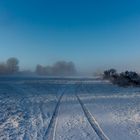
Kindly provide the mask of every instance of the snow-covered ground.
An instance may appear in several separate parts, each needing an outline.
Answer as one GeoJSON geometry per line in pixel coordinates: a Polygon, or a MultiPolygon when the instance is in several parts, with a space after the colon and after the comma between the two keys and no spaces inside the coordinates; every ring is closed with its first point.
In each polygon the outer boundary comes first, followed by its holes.
{"type": "Polygon", "coordinates": [[[11,79],[5,78],[7,79],[0,79],[0,140],[104,140],[108,139],[113,140],[140,140],[140,88],[123,88],[111,85],[110,83],[97,80],[86,79],[82,80],[78,79],[64,79],[59,78],[54,79],[40,78],[22,78],[17,79],[15,78],[11,79]]]}

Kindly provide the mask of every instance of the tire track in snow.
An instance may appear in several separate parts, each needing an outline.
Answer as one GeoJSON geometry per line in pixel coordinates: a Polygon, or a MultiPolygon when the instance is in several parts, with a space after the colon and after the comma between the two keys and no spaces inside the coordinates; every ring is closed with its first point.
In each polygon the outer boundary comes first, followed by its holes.
{"type": "Polygon", "coordinates": [[[55,134],[57,122],[57,117],[59,109],[60,104],[65,91],[66,90],[64,90],[59,99],[57,103],[54,111],[51,119],[47,129],[45,132],[45,134],[43,138],[43,140],[54,140],[55,138],[55,134]]]}
{"type": "Polygon", "coordinates": [[[94,130],[101,140],[110,140],[105,134],[98,123],[94,117],[86,107],[77,94],[76,95],[76,96],[78,100],[85,115],[91,126],[94,130]]]}

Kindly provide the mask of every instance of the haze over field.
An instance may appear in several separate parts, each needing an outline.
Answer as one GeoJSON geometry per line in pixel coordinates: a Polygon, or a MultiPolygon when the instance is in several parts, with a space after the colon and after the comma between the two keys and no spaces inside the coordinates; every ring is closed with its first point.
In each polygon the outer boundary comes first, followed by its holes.
{"type": "Polygon", "coordinates": [[[105,1],[103,0],[53,0],[49,1],[41,0],[15,0],[14,2],[10,0],[1,0],[0,3],[0,61],[2,62],[6,61],[8,57],[15,57],[19,59],[21,68],[25,70],[26,69],[34,70],[37,64],[40,64],[44,66],[51,65],[58,61],[65,61],[67,62],[72,61],[80,72],[86,74],[84,73],[92,74],[93,72],[100,71],[113,67],[121,71],[127,69],[140,71],[140,57],[139,53],[140,49],[140,38],[139,40],[140,32],[140,0],[135,0],[131,1],[125,0],[116,0],[118,1],[110,0],[105,1]]]}

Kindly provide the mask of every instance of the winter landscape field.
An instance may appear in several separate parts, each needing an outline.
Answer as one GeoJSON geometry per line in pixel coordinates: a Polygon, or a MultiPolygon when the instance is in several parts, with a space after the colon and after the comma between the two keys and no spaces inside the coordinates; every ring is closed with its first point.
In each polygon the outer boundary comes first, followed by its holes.
{"type": "Polygon", "coordinates": [[[140,0],[0,0],[0,140],[140,140],[140,0]]]}
{"type": "Polygon", "coordinates": [[[140,140],[140,88],[124,88],[116,86],[104,81],[87,78],[83,79],[79,78],[1,78],[0,83],[0,140],[140,140]]]}

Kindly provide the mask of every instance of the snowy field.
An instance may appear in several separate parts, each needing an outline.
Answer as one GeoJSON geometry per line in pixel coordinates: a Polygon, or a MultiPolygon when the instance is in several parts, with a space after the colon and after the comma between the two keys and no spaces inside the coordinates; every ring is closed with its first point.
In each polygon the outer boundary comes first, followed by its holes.
{"type": "Polygon", "coordinates": [[[112,85],[110,83],[92,79],[86,78],[88,79],[60,78],[0,78],[0,140],[140,140],[140,88],[123,88],[112,85]]]}

